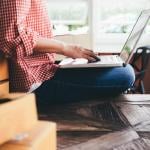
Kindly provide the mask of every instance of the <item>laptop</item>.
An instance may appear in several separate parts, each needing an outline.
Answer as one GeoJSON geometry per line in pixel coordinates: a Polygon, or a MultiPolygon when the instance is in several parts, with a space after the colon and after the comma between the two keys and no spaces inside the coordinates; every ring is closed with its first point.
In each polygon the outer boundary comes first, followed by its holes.
{"type": "Polygon", "coordinates": [[[60,67],[61,68],[80,68],[97,67],[113,67],[124,66],[129,63],[136,49],[137,43],[139,42],[140,38],[141,37],[146,26],[147,25],[150,18],[150,9],[148,10],[143,10],[139,16],[125,43],[122,49],[120,54],[118,55],[101,55],[96,57],[99,57],[99,61],[94,62],[90,63],[87,62],[89,61],[83,58],[75,58],[77,59],[67,58],[64,59],[59,63],[60,67]]]}

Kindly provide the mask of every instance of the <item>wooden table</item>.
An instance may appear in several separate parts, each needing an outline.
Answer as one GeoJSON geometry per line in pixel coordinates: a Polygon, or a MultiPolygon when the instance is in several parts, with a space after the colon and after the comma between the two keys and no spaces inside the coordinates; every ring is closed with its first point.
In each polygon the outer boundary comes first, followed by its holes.
{"type": "Polygon", "coordinates": [[[79,102],[68,104],[55,105],[45,108],[45,111],[40,113],[39,117],[43,120],[48,120],[55,121],[58,126],[58,150],[113,150],[111,149],[120,150],[150,150],[150,95],[131,95],[123,95],[116,97],[111,98],[105,97],[101,98],[101,99],[83,102],[79,102]]]}

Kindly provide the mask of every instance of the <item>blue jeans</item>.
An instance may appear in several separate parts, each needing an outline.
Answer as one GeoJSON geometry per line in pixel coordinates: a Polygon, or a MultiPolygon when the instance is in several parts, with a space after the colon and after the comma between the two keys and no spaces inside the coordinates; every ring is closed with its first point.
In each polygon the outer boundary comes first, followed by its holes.
{"type": "Polygon", "coordinates": [[[38,102],[45,104],[67,102],[78,101],[92,99],[107,95],[107,96],[116,95],[122,93],[126,90],[132,86],[135,80],[135,76],[133,68],[129,65],[125,67],[104,68],[100,68],[72,69],[58,69],[54,77],[50,80],[44,82],[39,88],[35,90],[36,97],[38,102]]]}

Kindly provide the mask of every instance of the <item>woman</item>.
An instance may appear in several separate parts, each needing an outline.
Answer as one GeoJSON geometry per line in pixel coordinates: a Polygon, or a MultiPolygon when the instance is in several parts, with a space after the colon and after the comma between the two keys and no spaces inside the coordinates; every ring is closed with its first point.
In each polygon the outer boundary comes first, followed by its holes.
{"type": "Polygon", "coordinates": [[[43,103],[59,102],[88,99],[98,97],[103,94],[117,94],[121,93],[131,87],[135,79],[134,72],[131,66],[111,68],[107,69],[69,69],[65,70],[59,69],[59,65],[55,64],[54,53],[61,54],[69,57],[76,58],[85,58],[90,61],[94,61],[97,59],[95,55],[92,51],[76,45],[70,45],[53,39],[52,30],[52,26],[49,20],[44,0],[1,0],[0,7],[0,19],[1,17],[0,26],[1,33],[0,36],[0,48],[1,50],[9,60],[10,84],[10,92],[35,92],[39,101],[43,103]]]}

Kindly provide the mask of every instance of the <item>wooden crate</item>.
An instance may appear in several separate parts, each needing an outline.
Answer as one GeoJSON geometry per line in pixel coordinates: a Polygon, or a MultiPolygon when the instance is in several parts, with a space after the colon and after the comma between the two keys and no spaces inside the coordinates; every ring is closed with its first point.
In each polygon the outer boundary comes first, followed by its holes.
{"type": "Polygon", "coordinates": [[[0,137],[0,144],[1,144],[13,138],[18,134],[19,134],[32,128],[37,122],[37,114],[35,102],[35,98],[33,94],[21,95],[23,94],[16,95],[16,99],[15,96],[15,94],[9,94],[5,95],[4,97],[4,95],[0,97],[0,137]],[[13,97],[12,99],[10,98],[13,97]]]}
{"type": "Polygon", "coordinates": [[[5,95],[9,93],[9,81],[4,81],[6,82],[1,82],[0,85],[0,96],[5,95]]]}
{"type": "Polygon", "coordinates": [[[9,78],[8,67],[7,60],[3,58],[0,57],[0,81],[5,80],[9,78]]]}
{"type": "Polygon", "coordinates": [[[56,150],[56,124],[51,122],[43,121],[39,121],[35,127],[31,130],[30,131],[23,134],[21,135],[25,137],[24,138],[19,140],[20,139],[15,139],[8,142],[4,144],[0,147],[0,150],[56,150]]]}
{"type": "Polygon", "coordinates": [[[0,55],[0,96],[4,94],[9,93],[9,80],[8,82],[9,78],[8,67],[7,60],[3,57],[0,55]]]}

